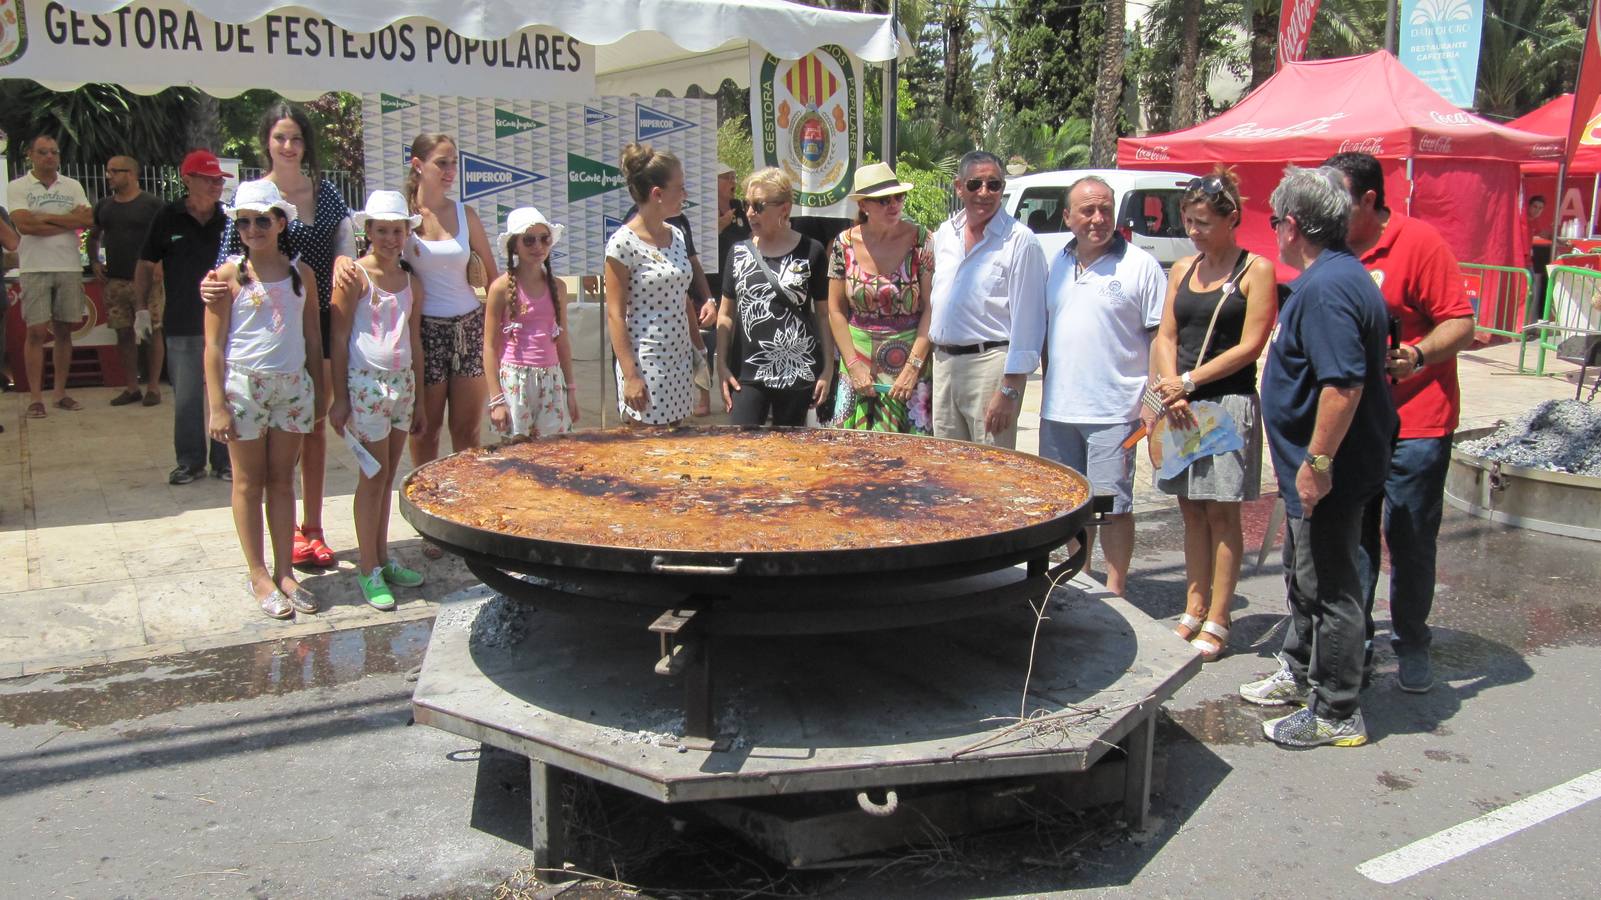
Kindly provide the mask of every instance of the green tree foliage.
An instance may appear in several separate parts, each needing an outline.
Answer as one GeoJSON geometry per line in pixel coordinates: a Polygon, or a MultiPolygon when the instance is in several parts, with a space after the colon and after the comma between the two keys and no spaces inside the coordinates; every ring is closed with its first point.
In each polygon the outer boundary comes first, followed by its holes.
{"type": "Polygon", "coordinates": [[[1004,116],[1017,119],[1028,128],[1042,123],[1056,128],[1071,118],[1087,119],[1091,113],[1095,80],[1095,68],[1101,41],[1100,29],[1103,17],[1100,5],[1079,0],[1014,0],[1003,14],[1007,31],[1006,47],[997,50],[998,68],[994,90],[1004,116]]]}
{"type": "Polygon", "coordinates": [[[1584,0],[1488,0],[1483,28],[1475,106],[1484,114],[1510,118],[1526,113],[1560,93],[1573,89],[1590,5],[1584,0]]]}
{"type": "Polygon", "coordinates": [[[725,120],[717,129],[717,153],[719,161],[735,168],[736,183],[742,185],[753,169],[754,159],[752,130],[747,117],[725,120]]]}
{"type": "MultiPolygon", "coordinates": [[[[1151,131],[1164,132],[1193,123],[1175,115],[1176,73],[1180,71],[1184,50],[1184,3],[1179,0],[1161,0],[1151,6],[1147,15],[1137,24],[1138,45],[1131,53],[1128,77],[1137,84],[1141,110],[1151,131]]],[[[1249,45],[1236,29],[1245,16],[1244,5],[1238,0],[1200,3],[1199,28],[1193,33],[1197,40],[1197,60],[1195,69],[1197,120],[1203,120],[1218,111],[1205,92],[1206,81],[1213,72],[1225,70],[1243,78],[1249,74],[1249,45]]]]}
{"type": "Polygon", "coordinates": [[[8,162],[12,172],[24,170],[24,146],[36,134],[51,133],[60,141],[64,163],[99,166],[113,155],[128,154],[150,164],[177,163],[184,151],[172,138],[183,133],[188,107],[196,93],[190,88],[172,88],[150,96],[138,95],[112,84],[92,84],[70,91],[56,92],[27,79],[0,79],[0,127],[9,137],[8,162]]]}

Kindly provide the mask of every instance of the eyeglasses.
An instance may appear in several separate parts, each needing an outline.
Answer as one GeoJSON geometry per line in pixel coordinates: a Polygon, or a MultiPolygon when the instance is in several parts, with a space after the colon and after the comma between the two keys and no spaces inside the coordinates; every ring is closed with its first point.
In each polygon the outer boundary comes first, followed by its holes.
{"type": "Polygon", "coordinates": [[[131,168],[108,168],[105,170],[107,174],[131,173],[135,170],[131,168]]]}
{"type": "Polygon", "coordinates": [[[1288,219],[1275,215],[1270,215],[1268,220],[1271,228],[1276,231],[1282,223],[1284,223],[1288,219]]]}
{"type": "Polygon", "coordinates": [[[768,207],[787,206],[793,202],[789,197],[780,199],[752,200],[748,201],[748,205],[751,211],[758,214],[763,213],[768,207]]]}
{"type": "Polygon", "coordinates": [[[525,246],[549,245],[553,243],[554,237],[552,234],[523,234],[519,236],[520,243],[525,246]]]}
{"type": "Polygon", "coordinates": [[[255,216],[243,216],[237,217],[234,221],[236,230],[241,232],[252,226],[258,229],[265,230],[269,228],[273,221],[272,217],[268,215],[257,215],[255,216]]]}
{"type": "Polygon", "coordinates": [[[977,193],[981,188],[985,188],[991,193],[999,193],[1002,189],[1004,185],[1004,181],[1000,179],[988,179],[970,178],[965,183],[966,190],[970,193],[977,193]]]}

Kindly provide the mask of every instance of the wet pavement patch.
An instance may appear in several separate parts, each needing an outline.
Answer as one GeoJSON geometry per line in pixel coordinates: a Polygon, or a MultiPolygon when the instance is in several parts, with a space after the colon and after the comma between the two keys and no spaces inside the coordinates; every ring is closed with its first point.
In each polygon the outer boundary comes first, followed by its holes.
{"type": "MultiPolygon", "coordinates": [[[[407,672],[421,663],[432,627],[432,620],[418,620],[260,643],[224,647],[83,669],[52,672],[0,681],[0,723],[12,726],[58,724],[80,729],[147,717],[200,703],[229,702],[346,684],[370,676],[407,672]]],[[[136,728],[121,733],[125,738],[147,730],[165,733],[166,729],[136,728]]]]}

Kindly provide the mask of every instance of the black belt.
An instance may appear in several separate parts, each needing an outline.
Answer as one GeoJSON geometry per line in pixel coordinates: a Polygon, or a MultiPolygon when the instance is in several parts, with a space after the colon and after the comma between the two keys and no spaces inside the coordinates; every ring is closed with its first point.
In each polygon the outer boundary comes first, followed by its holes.
{"type": "Polygon", "coordinates": [[[969,355],[987,351],[993,349],[1008,346],[1009,342],[1004,340],[965,345],[949,345],[935,344],[935,349],[951,355],[969,355]]]}

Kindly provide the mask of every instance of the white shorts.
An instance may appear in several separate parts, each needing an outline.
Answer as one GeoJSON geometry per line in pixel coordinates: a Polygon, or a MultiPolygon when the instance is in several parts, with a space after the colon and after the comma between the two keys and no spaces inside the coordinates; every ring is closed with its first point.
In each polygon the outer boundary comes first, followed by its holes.
{"type": "Polygon", "coordinates": [[[570,432],[573,427],[567,404],[565,379],[559,366],[541,368],[502,363],[500,370],[500,379],[511,420],[512,433],[518,435],[545,436],[570,432]]]}
{"type": "Polygon", "coordinates": [[[262,436],[265,429],[274,428],[289,433],[304,434],[310,432],[314,419],[314,394],[312,378],[304,369],[288,373],[264,372],[228,365],[225,373],[224,384],[225,398],[234,419],[235,432],[240,440],[254,440],[262,436]]]}
{"type": "Polygon", "coordinates": [[[410,368],[399,370],[382,370],[363,368],[350,368],[346,374],[351,414],[347,428],[362,442],[375,442],[389,437],[392,431],[410,432],[416,401],[414,372],[410,368]]]}

